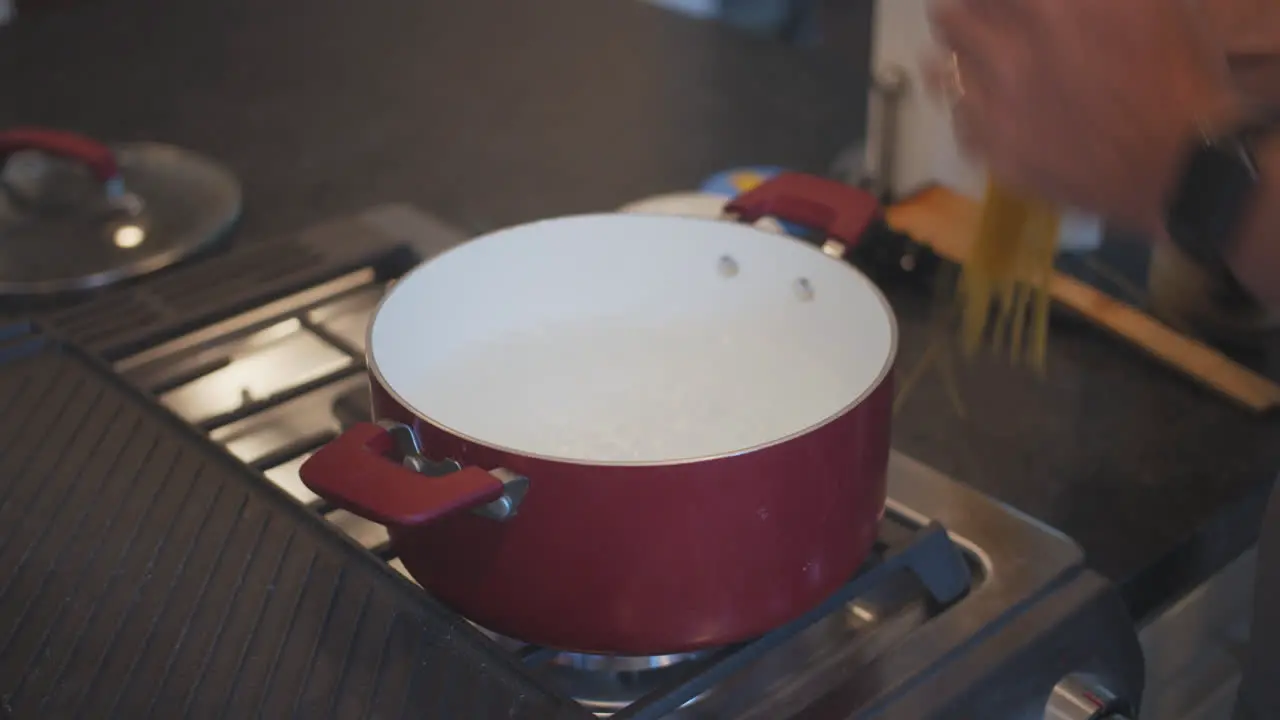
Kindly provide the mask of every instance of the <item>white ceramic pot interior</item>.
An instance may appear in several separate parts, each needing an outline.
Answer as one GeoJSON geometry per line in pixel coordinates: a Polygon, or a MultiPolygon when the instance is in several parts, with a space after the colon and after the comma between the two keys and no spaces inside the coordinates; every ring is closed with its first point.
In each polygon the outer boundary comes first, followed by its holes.
{"type": "Polygon", "coordinates": [[[897,336],[891,310],[875,286],[857,270],[798,240],[727,222],[651,215],[602,214],[559,218],[499,231],[463,244],[415,268],[389,291],[370,328],[370,363],[376,377],[409,408],[430,422],[480,443],[532,455],[588,463],[666,463],[729,455],[773,443],[829,421],[861,399],[890,371],[897,336]]]}

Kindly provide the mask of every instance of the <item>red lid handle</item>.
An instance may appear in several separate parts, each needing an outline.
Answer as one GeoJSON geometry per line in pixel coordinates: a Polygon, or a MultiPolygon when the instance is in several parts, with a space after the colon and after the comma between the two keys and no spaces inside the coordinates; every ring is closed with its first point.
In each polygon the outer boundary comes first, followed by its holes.
{"type": "Polygon", "coordinates": [[[767,216],[823,232],[827,238],[838,240],[848,246],[856,245],[865,232],[881,215],[880,204],[870,192],[832,180],[799,173],[781,173],[733,199],[725,206],[725,210],[746,222],[753,223],[767,216]]]}
{"type": "Polygon", "coordinates": [[[78,162],[84,165],[97,180],[104,184],[119,179],[119,167],[114,154],[108,147],[88,137],[67,131],[28,127],[0,131],[0,165],[9,156],[20,151],[35,150],[78,162]]]}
{"type": "Polygon", "coordinates": [[[353,426],[309,458],[300,468],[300,476],[305,485],[326,501],[366,519],[385,525],[414,526],[428,523],[450,514],[489,503],[501,497],[504,489],[501,481],[483,469],[470,466],[443,476],[431,477],[413,471],[386,457],[397,448],[390,430],[373,423],[361,423],[353,426]]]}

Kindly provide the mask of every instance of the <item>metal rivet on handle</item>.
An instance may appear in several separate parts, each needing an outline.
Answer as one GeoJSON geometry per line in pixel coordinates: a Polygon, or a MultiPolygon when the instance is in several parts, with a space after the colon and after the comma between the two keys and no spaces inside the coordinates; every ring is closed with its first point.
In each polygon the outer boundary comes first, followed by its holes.
{"type": "Polygon", "coordinates": [[[847,248],[845,244],[837,240],[829,239],[820,247],[823,253],[830,257],[838,259],[842,259],[847,252],[847,248]]]}
{"type": "Polygon", "coordinates": [[[727,278],[735,277],[739,272],[739,267],[737,261],[727,255],[720,257],[717,265],[718,271],[721,275],[727,278]]]}
{"type": "Polygon", "coordinates": [[[806,278],[798,278],[794,284],[794,289],[797,296],[801,301],[807,302],[813,300],[815,296],[815,291],[810,281],[806,278]]]}

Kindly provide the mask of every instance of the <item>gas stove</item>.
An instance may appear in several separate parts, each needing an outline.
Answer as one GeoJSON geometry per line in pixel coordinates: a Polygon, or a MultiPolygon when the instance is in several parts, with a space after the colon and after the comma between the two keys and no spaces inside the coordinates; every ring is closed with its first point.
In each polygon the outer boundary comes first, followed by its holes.
{"type": "MultiPolygon", "coordinates": [[[[1141,692],[1142,665],[1134,629],[1110,585],[1084,567],[1081,550],[1068,539],[905,456],[894,455],[890,469],[890,496],[875,557],[843,590],[804,617],[750,642],[696,653],[653,657],[611,657],[565,653],[491,635],[492,642],[520,660],[539,681],[597,715],[619,718],[953,717],[1020,718],[1101,718],[1134,711],[1141,692]]],[[[128,342],[108,344],[117,371],[332,527],[407,578],[383,527],[324,504],[299,481],[298,470],[304,460],[349,424],[370,417],[364,364],[365,331],[377,302],[394,275],[383,262],[354,263],[344,255],[344,271],[230,313],[213,313],[161,343],[128,342]]],[[[417,210],[395,205],[326,225],[327,236],[380,234],[403,255],[422,260],[462,239],[462,235],[417,210]]],[[[90,327],[74,310],[55,313],[55,326],[90,327]]]]}

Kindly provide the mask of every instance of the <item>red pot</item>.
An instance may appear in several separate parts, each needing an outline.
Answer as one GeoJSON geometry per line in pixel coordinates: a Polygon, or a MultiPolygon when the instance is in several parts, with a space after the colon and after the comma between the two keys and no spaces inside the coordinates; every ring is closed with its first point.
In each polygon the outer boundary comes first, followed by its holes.
{"type": "MultiPolygon", "coordinates": [[[[484,235],[426,262],[397,282],[378,309],[369,332],[368,358],[376,423],[356,426],[314,455],[300,470],[305,484],[331,503],[388,526],[393,545],[410,573],[431,593],[478,624],[503,635],[563,650],[634,655],[670,653],[729,643],[760,634],[805,612],[848,580],[872,548],[885,497],[896,326],[886,299],[863,274],[801,241],[732,222],[608,213],[546,220],[484,235]]],[[[856,241],[878,210],[869,197],[825,180],[783,175],[728,206],[753,222],[766,213],[817,226],[847,243],[856,241]]]]}

